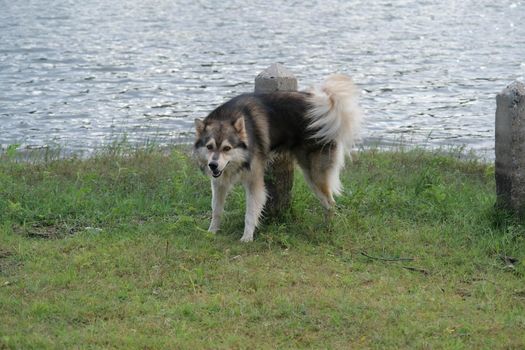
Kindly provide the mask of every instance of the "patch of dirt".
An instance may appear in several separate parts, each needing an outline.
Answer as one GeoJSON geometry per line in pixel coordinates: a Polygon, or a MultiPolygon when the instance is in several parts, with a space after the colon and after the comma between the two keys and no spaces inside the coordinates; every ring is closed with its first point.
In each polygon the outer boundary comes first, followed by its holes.
{"type": "Polygon", "coordinates": [[[14,255],[9,251],[5,250],[1,248],[0,249],[0,259],[3,259],[8,257],[12,255],[14,255]]]}
{"type": "Polygon", "coordinates": [[[525,290],[518,290],[514,291],[513,295],[517,298],[525,300],[525,290]]]}
{"type": "Polygon", "coordinates": [[[0,274],[4,275],[8,275],[10,271],[14,270],[15,269],[22,264],[16,259],[14,254],[11,252],[7,250],[0,248],[0,274]]]}
{"type": "Polygon", "coordinates": [[[18,234],[33,238],[50,239],[59,239],[76,233],[83,230],[77,226],[70,226],[63,224],[32,223],[34,224],[25,226],[14,226],[13,231],[18,234]]]}

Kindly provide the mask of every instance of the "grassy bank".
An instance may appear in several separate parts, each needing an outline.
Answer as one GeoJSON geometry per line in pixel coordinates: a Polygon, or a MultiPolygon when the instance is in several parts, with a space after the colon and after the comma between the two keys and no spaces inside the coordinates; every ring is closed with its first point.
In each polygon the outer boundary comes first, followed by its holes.
{"type": "Polygon", "coordinates": [[[228,200],[223,230],[215,236],[205,232],[210,218],[210,185],[182,151],[163,152],[153,147],[134,151],[110,150],[86,160],[73,159],[26,163],[15,163],[13,155],[4,154],[0,166],[0,348],[135,348],[146,349],[173,348],[405,348],[488,349],[525,347],[525,268],[519,262],[525,259],[525,227],[494,211],[493,168],[475,161],[459,161],[454,157],[422,151],[361,152],[347,168],[342,179],[347,193],[338,199],[338,209],[330,228],[324,227],[322,209],[297,173],[292,211],[281,220],[267,223],[257,232],[254,244],[238,243],[243,228],[244,196],[239,187],[228,200]]]}

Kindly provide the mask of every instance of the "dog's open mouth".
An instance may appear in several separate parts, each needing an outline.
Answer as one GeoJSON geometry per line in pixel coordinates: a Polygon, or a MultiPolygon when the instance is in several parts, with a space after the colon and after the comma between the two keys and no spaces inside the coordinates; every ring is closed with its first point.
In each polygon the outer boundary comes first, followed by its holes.
{"type": "Polygon", "coordinates": [[[221,176],[226,167],[229,163],[229,160],[225,165],[222,170],[220,170],[216,169],[212,170],[212,176],[215,178],[217,178],[221,176]]]}

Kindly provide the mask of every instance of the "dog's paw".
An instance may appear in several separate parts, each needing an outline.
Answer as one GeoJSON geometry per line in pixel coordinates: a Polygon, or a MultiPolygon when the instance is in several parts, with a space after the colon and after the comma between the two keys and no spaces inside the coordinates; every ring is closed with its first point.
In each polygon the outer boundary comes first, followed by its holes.
{"type": "Polygon", "coordinates": [[[252,242],[253,240],[253,236],[243,235],[240,240],[240,241],[244,243],[248,242],[252,242]]]}

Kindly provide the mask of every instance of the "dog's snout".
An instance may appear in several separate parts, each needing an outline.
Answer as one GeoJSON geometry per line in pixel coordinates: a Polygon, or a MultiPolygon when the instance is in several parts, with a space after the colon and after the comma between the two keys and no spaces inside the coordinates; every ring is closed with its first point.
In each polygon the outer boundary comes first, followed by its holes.
{"type": "Polygon", "coordinates": [[[218,167],[218,162],[216,161],[212,161],[208,163],[209,168],[213,171],[216,171],[218,167]]]}

